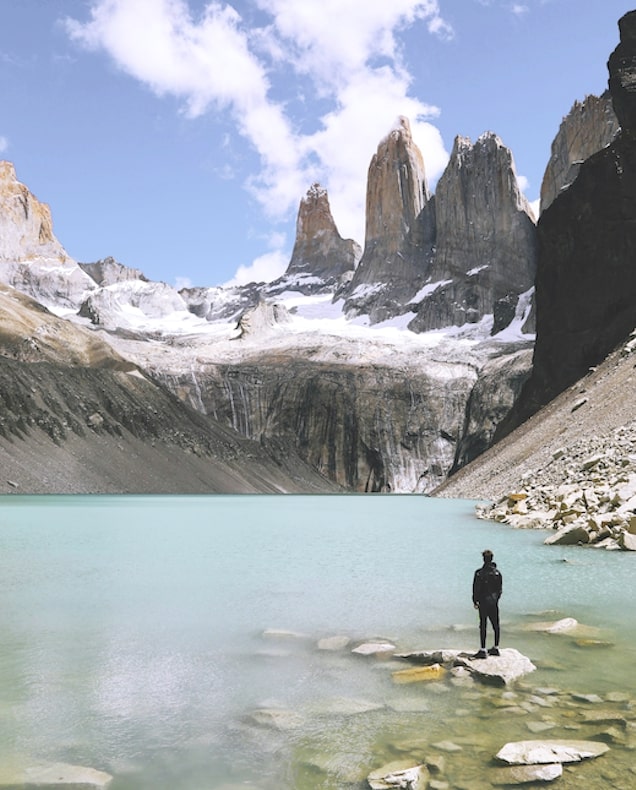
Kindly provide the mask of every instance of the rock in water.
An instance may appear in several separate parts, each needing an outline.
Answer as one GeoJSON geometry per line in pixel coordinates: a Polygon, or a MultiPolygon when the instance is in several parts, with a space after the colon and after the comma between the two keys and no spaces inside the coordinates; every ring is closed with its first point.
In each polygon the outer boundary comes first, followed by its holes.
{"type": "Polygon", "coordinates": [[[528,741],[509,742],[497,753],[496,758],[510,764],[525,765],[563,763],[577,762],[585,759],[598,757],[608,751],[609,747],[605,744],[595,741],[559,740],[526,740],[528,741]]]}
{"type": "Polygon", "coordinates": [[[509,786],[542,782],[545,783],[553,781],[563,775],[563,768],[561,763],[553,763],[553,764],[522,766],[516,766],[508,768],[501,768],[493,778],[493,784],[497,786],[509,786]]]}
{"type": "Polygon", "coordinates": [[[525,656],[513,648],[505,648],[500,650],[500,656],[489,656],[485,659],[477,659],[467,655],[459,655],[455,661],[455,665],[467,667],[475,678],[485,683],[496,685],[507,685],[536,669],[535,665],[525,656]]]}
{"type": "Polygon", "coordinates": [[[396,761],[372,772],[367,778],[368,786],[374,790],[389,790],[394,787],[403,790],[425,790],[428,786],[429,774],[426,765],[413,764],[412,762],[396,761]]]}

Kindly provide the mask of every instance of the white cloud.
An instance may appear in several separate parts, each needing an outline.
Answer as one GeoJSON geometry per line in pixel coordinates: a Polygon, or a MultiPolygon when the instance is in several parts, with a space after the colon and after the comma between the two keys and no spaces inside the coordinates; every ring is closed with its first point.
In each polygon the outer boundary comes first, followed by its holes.
{"type": "Polygon", "coordinates": [[[230,286],[234,286],[247,284],[251,282],[269,282],[276,279],[282,275],[287,268],[289,261],[289,256],[280,250],[274,250],[258,257],[248,266],[243,265],[239,267],[233,278],[223,285],[230,286]]]}
{"type": "Polygon", "coordinates": [[[7,138],[3,136],[0,136],[0,153],[3,153],[7,151],[9,147],[9,142],[7,138]]]}
{"type": "Polygon", "coordinates": [[[106,52],[124,72],[139,80],[160,96],[170,94],[180,99],[189,118],[211,111],[230,115],[239,133],[258,153],[261,167],[245,184],[271,219],[289,218],[310,184],[318,180],[328,189],[335,219],[342,234],[363,242],[366,171],[373,152],[397,115],[406,115],[411,121],[414,139],[422,148],[429,178],[435,182],[448,158],[438,131],[428,122],[438,111],[409,94],[411,77],[403,60],[399,32],[417,23],[425,25],[429,33],[443,39],[452,38],[452,30],[441,16],[437,0],[391,0],[387,3],[358,0],[255,0],[268,24],[252,30],[231,5],[208,1],[202,14],[194,18],[188,0],[93,0],[89,21],[66,20],[69,36],[89,50],[106,52]],[[313,119],[313,132],[300,133],[287,105],[271,97],[284,87],[288,101],[299,99],[301,82],[310,109],[315,96],[331,105],[322,117],[313,119]]]}
{"type": "Polygon", "coordinates": [[[520,17],[524,15],[529,12],[529,7],[526,5],[518,3],[513,3],[510,8],[511,12],[516,16],[520,17]]]}
{"type": "Polygon", "coordinates": [[[520,191],[525,193],[529,186],[529,182],[526,176],[522,175],[516,175],[517,181],[520,191]]]}

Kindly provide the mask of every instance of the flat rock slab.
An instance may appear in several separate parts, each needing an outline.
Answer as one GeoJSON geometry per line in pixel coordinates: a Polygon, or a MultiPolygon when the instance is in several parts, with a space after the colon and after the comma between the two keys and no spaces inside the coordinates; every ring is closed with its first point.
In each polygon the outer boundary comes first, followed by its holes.
{"type": "Polygon", "coordinates": [[[92,768],[63,763],[52,763],[33,766],[8,774],[0,769],[0,787],[12,788],[21,786],[36,789],[43,789],[52,787],[70,790],[105,790],[111,785],[113,778],[110,774],[92,768]]]}
{"type": "Polygon", "coordinates": [[[497,753],[496,758],[507,763],[517,765],[526,765],[579,762],[584,759],[595,758],[607,752],[609,748],[606,744],[595,741],[557,740],[526,740],[528,741],[509,742],[497,753]]]}
{"type": "Polygon", "coordinates": [[[562,776],[563,772],[563,768],[561,763],[553,763],[542,765],[523,765],[500,769],[493,777],[492,784],[496,786],[509,786],[543,782],[547,783],[555,780],[562,776]]]}
{"type": "Polygon", "coordinates": [[[454,664],[468,668],[472,675],[483,682],[495,685],[508,685],[524,675],[536,670],[536,666],[525,656],[514,648],[505,648],[500,650],[500,656],[489,656],[484,659],[479,659],[467,654],[461,654],[456,657],[454,664]]]}

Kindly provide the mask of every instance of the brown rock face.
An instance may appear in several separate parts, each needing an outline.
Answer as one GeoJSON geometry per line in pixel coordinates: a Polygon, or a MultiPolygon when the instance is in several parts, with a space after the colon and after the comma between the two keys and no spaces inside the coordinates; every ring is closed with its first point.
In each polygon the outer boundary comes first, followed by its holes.
{"type": "Polygon", "coordinates": [[[360,257],[361,250],[358,244],[350,239],[345,240],[340,236],[332,215],[326,190],[318,184],[313,184],[301,202],[297,218],[295,243],[290,262],[284,276],[303,275],[316,276],[326,279],[339,277],[347,271],[352,271],[360,257]]]}
{"type": "Polygon", "coordinates": [[[508,420],[498,429],[497,438],[503,436],[603,360],[636,327],[636,125],[636,93],[632,89],[636,59],[636,13],[631,12],[620,20],[621,43],[610,58],[610,88],[622,129],[611,144],[584,162],[574,183],[557,197],[541,217],[538,226],[540,248],[536,284],[537,335],[532,374],[508,420]]]}
{"type": "Polygon", "coordinates": [[[403,295],[399,284],[406,284],[410,296],[418,289],[412,285],[424,276],[426,261],[421,250],[420,216],[429,199],[422,153],[413,141],[409,121],[402,116],[397,126],[380,143],[369,165],[367,187],[365,245],[362,258],[348,289],[345,309],[350,312],[364,312],[368,309],[360,295],[370,286],[382,285],[389,301],[396,301],[403,295]]]}
{"type": "Polygon", "coordinates": [[[591,95],[586,97],[583,102],[575,102],[569,113],[563,120],[551,147],[551,156],[544,175],[541,188],[541,211],[545,210],[563,189],[567,188],[575,179],[582,163],[592,155],[606,146],[613,140],[619,128],[618,120],[614,111],[610,91],[606,91],[599,97],[591,95]]]}

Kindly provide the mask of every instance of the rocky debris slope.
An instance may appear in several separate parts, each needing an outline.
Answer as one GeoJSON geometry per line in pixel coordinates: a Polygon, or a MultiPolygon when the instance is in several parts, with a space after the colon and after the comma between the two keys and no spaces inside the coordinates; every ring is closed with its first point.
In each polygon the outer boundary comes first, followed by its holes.
{"type": "Polygon", "coordinates": [[[436,491],[436,495],[490,500],[494,503],[481,510],[482,515],[504,521],[518,527],[533,527],[555,530],[549,542],[580,543],[609,548],[632,548],[636,502],[630,493],[636,476],[636,375],[634,371],[636,340],[634,336],[579,382],[564,392],[524,424],[454,475],[436,491]]]}
{"type": "Polygon", "coordinates": [[[620,128],[613,106],[610,91],[606,91],[599,97],[590,94],[582,101],[576,101],[562,122],[551,147],[551,155],[542,181],[541,190],[540,212],[544,211],[562,191],[568,188],[575,180],[581,165],[585,160],[611,143],[620,128]]]}
{"type": "Polygon", "coordinates": [[[584,375],[589,368],[600,363],[636,326],[636,269],[633,264],[636,253],[636,126],[631,126],[636,117],[636,12],[631,11],[620,20],[621,42],[609,59],[610,91],[621,130],[611,144],[586,160],[581,166],[576,180],[542,213],[538,226],[540,247],[536,283],[537,338],[532,373],[510,417],[500,429],[499,435],[522,423],[530,415],[584,375]]]}
{"type": "Polygon", "coordinates": [[[419,332],[451,325],[475,324],[487,315],[494,316],[493,333],[501,331],[512,321],[520,295],[533,288],[536,265],[536,230],[531,208],[518,186],[512,154],[495,134],[485,133],[473,144],[468,138],[456,137],[450,160],[437,186],[435,197],[435,249],[424,297],[419,301],[415,317],[409,324],[410,329],[419,332]]]}
{"type": "Polygon", "coordinates": [[[479,508],[478,512],[480,516],[509,524],[514,527],[557,530],[544,541],[550,545],[590,545],[598,548],[636,550],[636,422],[618,428],[611,437],[593,437],[554,451],[551,460],[551,476],[558,476],[563,482],[556,484],[546,483],[541,468],[526,474],[517,488],[500,499],[494,506],[479,508]]]}

